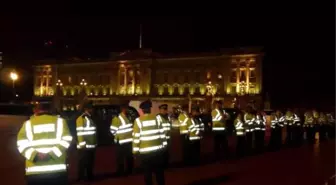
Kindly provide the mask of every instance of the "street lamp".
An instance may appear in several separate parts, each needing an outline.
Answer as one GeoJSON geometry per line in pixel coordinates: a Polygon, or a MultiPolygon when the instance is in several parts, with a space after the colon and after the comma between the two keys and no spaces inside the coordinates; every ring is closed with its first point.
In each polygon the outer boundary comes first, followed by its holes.
{"type": "Polygon", "coordinates": [[[12,81],[12,92],[13,90],[12,94],[13,92],[13,96],[14,98],[16,94],[15,91],[15,81],[18,80],[18,74],[17,73],[13,71],[12,73],[11,71],[9,76],[12,81]]]}

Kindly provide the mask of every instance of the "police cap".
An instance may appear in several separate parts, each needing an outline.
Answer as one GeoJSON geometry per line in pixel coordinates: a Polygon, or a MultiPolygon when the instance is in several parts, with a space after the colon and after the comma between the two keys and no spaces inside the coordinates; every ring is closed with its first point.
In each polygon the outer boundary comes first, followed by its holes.
{"type": "Polygon", "coordinates": [[[167,110],[168,109],[168,105],[167,104],[163,104],[159,106],[159,109],[162,109],[167,110]]]}
{"type": "Polygon", "coordinates": [[[149,100],[145,100],[147,101],[142,102],[139,107],[141,109],[150,109],[152,106],[152,102],[149,100]]]}

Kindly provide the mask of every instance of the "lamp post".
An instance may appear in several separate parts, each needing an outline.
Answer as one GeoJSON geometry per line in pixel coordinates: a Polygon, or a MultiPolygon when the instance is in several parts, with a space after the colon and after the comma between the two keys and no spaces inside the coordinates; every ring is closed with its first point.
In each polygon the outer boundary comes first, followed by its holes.
{"type": "Polygon", "coordinates": [[[15,81],[18,80],[18,74],[17,73],[13,71],[14,72],[11,72],[9,76],[12,81],[12,89],[13,93],[12,91],[13,95],[14,100],[16,96],[15,87],[15,81]]]}

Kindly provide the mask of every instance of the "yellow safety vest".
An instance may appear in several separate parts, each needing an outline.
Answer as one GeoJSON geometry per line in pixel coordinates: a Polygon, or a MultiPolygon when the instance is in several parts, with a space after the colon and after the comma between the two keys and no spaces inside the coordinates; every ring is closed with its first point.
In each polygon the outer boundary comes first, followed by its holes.
{"type": "Polygon", "coordinates": [[[66,151],[69,147],[73,138],[70,134],[68,126],[65,120],[56,116],[45,114],[31,117],[28,121],[24,122],[24,123],[19,132],[17,138],[17,144],[19,152],[26,158],[25,169],[26,175],[39,174],[44,174],[58,172],[62,172],[67,170],[66,161],[66,151]],[[39,152],[40,153],[48,154],[51,158],[44,161],[34,160],[39,152]]]}
{"type": "Polygon", "coordinates": [[[246,113],[244,114],[245,130],[247,132],[253,132],[254,130],[255,115],[250,113],[246,113]]]}
{"type": "Polygon", "coordinates": [[[180,113],[178,119],[180,123],[180,134],[186,134],[188,133],[187,122],[189,118],[189,116],[185,113],[180,113]]]}
{"type": "Polygon", "coordinates": [[[211,113],[212,117],[212,121],[213,125],[212,126],[212,130],[216,132],[219,131],[224,131],[225,129],[226,123],[226,119],[224,119],[224,116],[227,116],[228,118],[228,114],[223,111],[222,111],[219,109],[214,109],[211,113]]]}
{"type": "Polygon", "coordinates": [[[159,114],[157,116],[157,120],[161,122],[160,123],[165,131],[166,137],[166,139],[170,139],[171,121],[170,123],[169,116],[167,120],[164,116],[163,116],[159,114]]]}
{"type": "Polygon", "coordinates": [[[78,139],[77,148],[81,149],[86,148],[86,149],[95,148],[97,144],[96,137],[96,127],[93,121],[90,117],[90,116],[84,113],[79,117],[78,117],[76,121],[77,139],[78,139]]]}
{"type": "Polygon", "coordinates": [[[155,152],[159,151],[163,149],[164,149],[167,144],[167,142],[164,130],[162,126],[158,120],[156,119],[156,115],[152,114],[144,114],[135,120],[133,128],[133,153],[136,154],[138,153],[143,154],[155,152]]]}
{"type": "Polygon", "coordinates": [[[240,119],[236,118],[234,122],[234,125],[236,130],[236,134],[237,136],[241,136],[245,135],[245,131],[244,124],[240,119]]]}
{"type": "Polygon", "coordinates": [[[200,140],[201,138],[201,123],[195,118],[190,118],[192,119],[188,119],[187,124],[188,131],[189,135],[189,140],[193,141],[194,140],[200,140]]]}
{"type": "Polygon", "coordinates": [[[261,116],[257,115],[254,124],[255,122],[254,126],[254,130],[260,130],[265,131],[266,123],[266,118],[265,116],[261,116]]]}
{"type": "Polygon", "coordinates": [[[112,120],[112,122],[110,128],[111,133],[115,136],[115,143],[123,144],[132,142],[133,140],[132,136],[133,128],[133,124],[131,123],[130,122],[126,116],[122,114],[121,113],[118,117],[114,117],[112,120]]]}

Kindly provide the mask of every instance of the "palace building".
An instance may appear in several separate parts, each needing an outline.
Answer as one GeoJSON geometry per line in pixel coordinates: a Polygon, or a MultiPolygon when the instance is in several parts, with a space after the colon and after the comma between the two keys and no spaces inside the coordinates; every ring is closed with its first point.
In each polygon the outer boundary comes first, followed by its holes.
{"type": "Polygon", "coordinates": [[[224,100],[225,106],[228,107],[240,104],[246,104],[249,100],[261,101],[262,83],[262,64],[263,54],[259,48],[241,48],[237,49],[223,49],[217,52],[179,55],[165,55],[156,53],[149,49],[142,49],[120,53],[111,53],[110,59],[102,60],[68,60],[64,61],[54,60],[50,60],[38,61],[39,65],[34,66],[34,96],[56,96],[60,101],[61,106],[64,110],[73,109],[81,98],[86,97],[98,104],[116,104],[123,100],[140,100],[151,99],[166,102],[187,103],[185,102],[202,103],[219,99],[224,100]]]}

